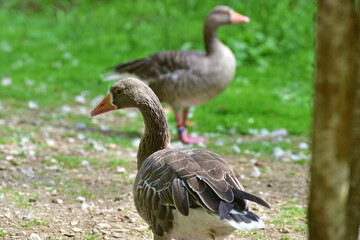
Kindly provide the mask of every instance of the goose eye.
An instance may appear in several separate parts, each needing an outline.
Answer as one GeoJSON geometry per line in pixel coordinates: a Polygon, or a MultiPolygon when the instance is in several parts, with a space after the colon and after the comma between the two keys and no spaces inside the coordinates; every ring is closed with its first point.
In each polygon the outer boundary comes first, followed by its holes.
{"type": "Polygon", "coordinates": [[[118,88],[116,90],[115,88],[115,93],[118,94],[118,95],[122,93],[122,89],[118,88]]]}

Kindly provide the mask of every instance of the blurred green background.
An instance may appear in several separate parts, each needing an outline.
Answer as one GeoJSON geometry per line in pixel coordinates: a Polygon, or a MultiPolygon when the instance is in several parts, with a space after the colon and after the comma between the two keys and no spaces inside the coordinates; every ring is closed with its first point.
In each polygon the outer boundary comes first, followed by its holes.
{"type": "MultiPolygon", "coordinates": [[[[75,95],[84,94],[89,103],[96,96],[105,94],[112,82],[101,82],[100,76],[106,68],[131,59],[141,58],[158,51],[182,49],[194,49],[203,51],[202,26],[206,15],[215,5],[228,5],[238,12],[251,18],[251,23],[219,28],[219,38],[232,49],[237,59],[237,69],[236,76],[226,91],[208,103],[194,109],[192,120],[197,123],[192,130],[200,132],[247,133],[252,129],[265,128],[269,130],[285,128],[292,134],[308,134],[312,108],[314,50],[314,28],[315,2],[304,0],[251,0],[215,1],[190,0],[180,1],[172,0],[160,1],[138,0],[107,1],[61,0],[54,1],[50,0],[0,0],[0,78],[0,100],[3,105],[9,104],[19,108],[27,108],[30,100],[35,102],[42,108],[55,108],[65,104],[75,104],[75,95]],[[11,78],[11,84],[7,85],[7,80],[11,78]]],[[[168,114],[169,121],[174,122],[173,114],[168,114]]]]}

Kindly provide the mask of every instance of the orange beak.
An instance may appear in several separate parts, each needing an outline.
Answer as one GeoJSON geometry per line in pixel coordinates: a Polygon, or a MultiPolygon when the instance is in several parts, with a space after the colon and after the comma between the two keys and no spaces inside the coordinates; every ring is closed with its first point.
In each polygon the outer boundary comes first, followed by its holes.
{"type": "Polygon", "coordinates": [[[250,22],[250,19],[246,16],[240,14],[234,11],[232,11],[230,16],[231,18],[231,23],[234,24],[242,23],[246,22],[250,22]]]}
{"type": "Polygon", "coordinates": [[[98,106],[94,108],[91,112],[91,116],[95,116],[100,114],[114,110],[116,110],[116,109],[110,102],[110,94],[108,94],[98,105],[98,106]]]}

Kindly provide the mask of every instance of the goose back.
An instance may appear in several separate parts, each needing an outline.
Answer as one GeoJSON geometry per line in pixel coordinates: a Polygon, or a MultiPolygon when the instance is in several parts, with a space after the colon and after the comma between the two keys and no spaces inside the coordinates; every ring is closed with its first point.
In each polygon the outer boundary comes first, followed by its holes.
{"type": "Polygon", "coordinates": [[[135,60],[121,64],[115,67],[117,73],[128,73],[136,75],[146,81],[161,101],[170,104],[173,108],[188,107],[203,104],[218,95],[228,86],[235,74],[236,63],[234,55],[229,48],[221,43],[218,48],[211,56],[198,51],[169,51],[156,53],[146,58],[135,60]]]}
{"type": "MultiPolygon", "coordinates": [[[[180,214],[186,216],[194,209],[201,209],[205,214],[217,216],[219,220],[228,220],[229,224],[221,226],[227,229],[223,234],[225,236],[233,231],[235,227],[230,224],[234,217],[233,211],[241,212],[249,210],[246,199],[253,201],[268,207],[268,204],[259,198],[245,192],[243,188],[234,175],[228,164],[218,155],[209,151],[198,149],[166,149],[154,153],[145,160],[136,177],[134,188],[135,205],[139,213],[152,228],[154,234],[161,236],[171,236],[176,233],[171,232],[175,225],[184,224],[178,222],[174,218],[180,218],[175,214],[180,214]]],[[[253,213],[255,222],[260,219],[253,213]]],[[[180,226],[176,226],[176,229],[184,229],[180,226]]],[[[213,229],[208,230],[210,233],[213,229]]]]}

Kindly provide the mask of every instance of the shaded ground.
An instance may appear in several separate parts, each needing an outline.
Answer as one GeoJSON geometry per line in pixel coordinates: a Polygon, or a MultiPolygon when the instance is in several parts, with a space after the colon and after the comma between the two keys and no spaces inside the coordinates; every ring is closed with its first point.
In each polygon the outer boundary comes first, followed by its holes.
{"type": "MultiPolygon", "coordinates": [[[[119,124],[128,124],[132,126],[141,126],[141,120],[130,111],[126,116],[119,114],[108,114],[91,120],[86,116],[91,110],[84,107],[71,107],[54,110],[18,110],[4,106],[0,121],[0,238],[9,239],[152,239],[152,235],[145,223],[137,214],[132,201],[132,185],[136,172],[136,141],[141,135],[141,130],[122,130],[119,124]]],[[[230,163],[241,182],[248,192],[261,196],[272,206],[271,211],[251,203],[252,208],[265,222],[267,229],[242,233],[237,231],[227,239],[307,239],[305,206],[307,201],[308,164],[296,164],[292,161],[283,161],[265,153],[256,156],[235,154],[230,151],[218,151],[221,147],[212,150],[219,153],[230,163]],[[255,173],[254,166],[259,172],[255,173]]],[[[261,138],[254,136],[229,136],[228,143],[240,137],[245,141],[273,141],[273,139],[261,138]]],[[[297,145],[301,138],[289,137],[293,145],[297,145]]],[[[209,143],[218,141],[217,137],[209,137],[209,143]]],[[[232,147],[225,144],[223,149],[232,147]]]]}

